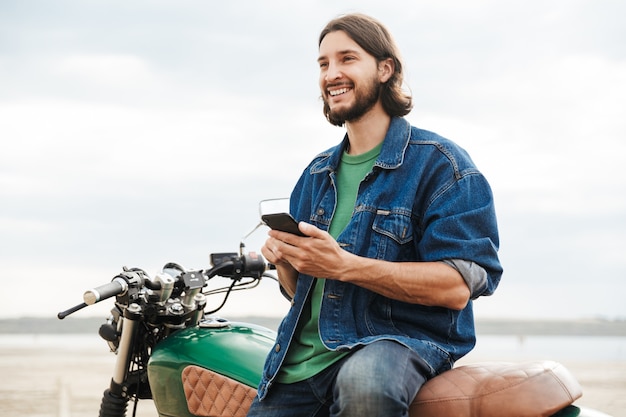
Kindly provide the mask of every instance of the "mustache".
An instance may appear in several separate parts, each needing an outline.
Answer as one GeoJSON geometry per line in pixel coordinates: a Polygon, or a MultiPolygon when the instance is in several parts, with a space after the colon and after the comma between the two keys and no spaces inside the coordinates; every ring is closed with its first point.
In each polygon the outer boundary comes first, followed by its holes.
{"type": "Polygon", "coordinates": [[[348,87],[352,87],[353,85],[353,83],[345,81],[343,81],[339,82],[329,83],[325,85],[325,90],[328,90],[329,88],[348,87]]]}

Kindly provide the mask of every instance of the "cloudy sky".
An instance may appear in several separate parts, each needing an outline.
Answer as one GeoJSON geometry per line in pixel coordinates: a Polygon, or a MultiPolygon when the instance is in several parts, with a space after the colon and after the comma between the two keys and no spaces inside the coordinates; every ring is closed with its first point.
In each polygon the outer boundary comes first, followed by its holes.
{"type": "MultiPolygon", "coordinates": [[[[236,251],[242,237],[258,223],[258,203],[260,199],[287,196],[303,168],[316,153],[342,140],[343,130],[329,125],[322,116],[317,85],[317,35],[328,20],[342,13],[357,11],[373,15],[390,27],[404,56],[409,86],[416,104],[408,118],[413,124],[448,137],[467,149],[493,186],[500,224],[502,261],[506,271],[497,294],[476,302],[476,316],[533,318],[626,317],[626,175],[623,168],[626,155],[626,3],[618,0],[572,0],[288,1],[39,1],[5,0],[0,3],[0,257],[3,287],[0,317],[48,316],[82,301],[83,290],[109,281],[124,265],[143,268],[152,274],[169,260],[197,268],[207,267],[210,252],[236,251]]],[[[258,289],[234,296],[225,314],[281,315],[288,306],[269,279],[258,289]]],[[[246,241],[250,250],[259,248],[266,232],[259,231],[246,241]]],[[[83,316],[106,314],[109,304],[76,313],[83,316]]]]}

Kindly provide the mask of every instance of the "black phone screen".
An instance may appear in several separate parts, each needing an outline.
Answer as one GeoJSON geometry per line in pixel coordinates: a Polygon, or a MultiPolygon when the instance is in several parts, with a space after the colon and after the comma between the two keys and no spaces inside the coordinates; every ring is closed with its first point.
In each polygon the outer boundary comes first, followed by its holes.
{"type": "Polygon", "coordinates": [[[266,214],[261,217],[264,223],[273,229],[290,233],[300,236],[305,236],[298,228],[298,224],[294,218],[290,214],[286,213],[274,213],[272,214],[266,214]]]}

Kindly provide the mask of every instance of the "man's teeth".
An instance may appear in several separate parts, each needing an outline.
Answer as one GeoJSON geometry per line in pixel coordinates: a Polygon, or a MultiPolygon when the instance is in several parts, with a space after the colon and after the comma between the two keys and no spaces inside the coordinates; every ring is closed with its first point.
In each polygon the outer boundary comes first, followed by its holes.
{"type": "Polygon", "coordinates": [[[347,88],[342,88],[337,90],[329,91],[329,94],[332,96],[336,96],[342,94],[343,94],[349,91],[349,89],[347,88]]]}

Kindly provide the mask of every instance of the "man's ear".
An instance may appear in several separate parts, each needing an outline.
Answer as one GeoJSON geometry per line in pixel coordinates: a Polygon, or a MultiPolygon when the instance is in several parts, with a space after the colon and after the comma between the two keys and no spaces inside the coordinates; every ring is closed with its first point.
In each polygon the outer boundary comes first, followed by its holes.
{"type": "Polygon", "coordinates": [[[395,71],[395,67],[394,62],[392,58],[386,58],[388,59],[382,60],[378,63],[379,81],[383,83],[387,82],[391,78],[395,71]]]}

